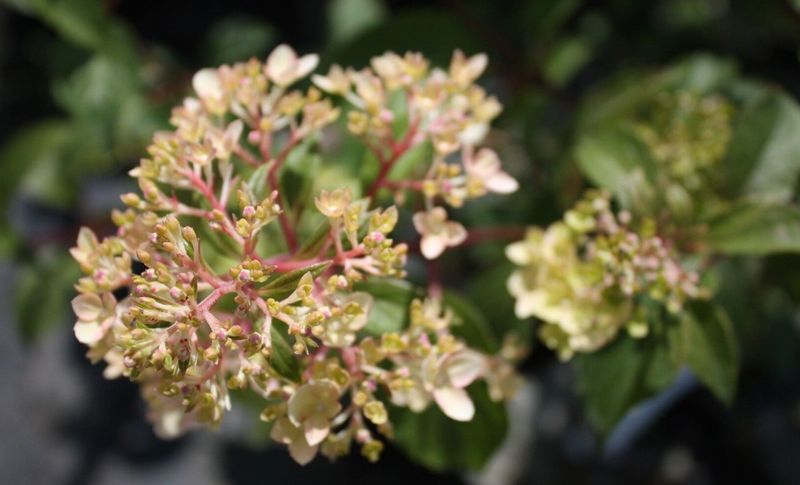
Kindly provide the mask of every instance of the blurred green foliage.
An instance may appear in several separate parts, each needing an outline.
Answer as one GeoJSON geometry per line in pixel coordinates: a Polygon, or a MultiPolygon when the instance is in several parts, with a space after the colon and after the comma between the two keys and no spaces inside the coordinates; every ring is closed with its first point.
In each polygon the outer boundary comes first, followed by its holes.
{"type": "MultiPolygon", "coordinates": [[[[80,223],[106,227],[80,205],[87,176],[117,175],[135,163],[153,132],[166,125],[170,108],[187,92],[191,72],[197,68],[264,55],[281,40],[296,40],[302,50],[317,50],[326,64],[361,65],[386,50],[419,50],[439,65],[446,64],[454,48],[490,54],[491,64],[485,87],[499,96],[507,108],[490,140],[523,187],[517,194],[460,210],[456,217],[473,226],[518,226],[553,222],[589,184],[609,189],[620,206],[648,216],[672,215],[697,252],[713,256],[706,272],[716,295],[711,302],[693,307],[678,319],[653,311],[656,330],[643,340],[621,337],[600,352],[577,359],[575,370],[590,422],[606,433],[637,403],[669,386],[680,369],[687,366],[726,404],[734,400],[739,359],[770,352],[750,344],[786,341],[785,335],[768,323],[797,308],[800,292],[800,262],[793,254],[756,259],[774,253],[800,253],[800,213],[797,190],[800,167],[800,108],[797,104],[800,1],[691,0],[644,2],[621,0],[599,3],[576,0],[549,0],[518,2],[446,1],[399,6],[378,0],[333,0],[324,7],[324,22],[315,22],[299,1],[292,30],[277,16],[255,14],[234,2],[227,16],[204,16],[200,26],[188,14],[169,26],[186,32],[195,48],[191,55],[146,32],[141,15],[167,15],[174,10],[92,0],[9,0],[3,22],[28,22],[25,42],[48,54],[34,63],[45,64],[46,89],[39,93],[42,115],[0,134],[0,251],[18,265],[17,310],[21,333],[28,337],[68,319],[68,300],[77,269],[63,251],[72,237],[34,240],[19,222],[12,224],[13,201],[29,201],[74,216],[80,223]],[[652,140],[642,135],[642,126],[658,129],[648,114],[658,110],[663,96],[718,97],[733,106],[730,139],[698,189],[686,189],[665,166],[652,140]]],[[[445,278],[457,291],[447,296],[462,323],[460,334],[474,345],[495,351],[504,332],[512,330],[530,338],[534,323],[517,321],[504,283],[511,271],[498,242],[464,250],[443,262],[445,278]]],[[[413,458],[434,469],[480,468],[501,440],[506,424],[505,412],[478,389],[476,422],[453,423],[431,408],[421,416],[394,415],[398,443],[413,458]]],[[[344,147],[342,160],[322,160],[294,152],[281,175],[300,201],[319,188],[360,182],[372,176],[377,165],[362,149],[344,147]]],[[[369,326],[403,326],[413,288],[383,287],[369,326]]],[[[397,164],[397,178],[431,154],[423,146],[397,164]]],[[[24,58],[23,47],[3,35],[0,55],[9,58],[8,47],[24,58]]],[[[791,365],[789,349],[771,356],[791,365]]],[[[1,105],[13,96],[13,87],[0,92],[1,105]]],[[[320,221],[301,221],[313,232],[320,221]]]]}

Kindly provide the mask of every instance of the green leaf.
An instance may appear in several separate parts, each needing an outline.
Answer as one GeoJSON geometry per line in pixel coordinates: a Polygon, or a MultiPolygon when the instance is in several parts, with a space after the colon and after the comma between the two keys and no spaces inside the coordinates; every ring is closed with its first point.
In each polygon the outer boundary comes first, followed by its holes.
{"type": "Polygon", "coordinates": [[[490,353],[496,353],[499,349],[499,341],[487,319],[478,307],[474,305],[471,301],[453,292],[445,291],[442,302],[456,314],[451,329],[454,334],[464,339],[467,344],[472,347],[490,353]]]}
{"type": "Polygon", "coordinates": [[[368,322],[362,331],[368,335],[378,337],[386,333],[400,331],[408,325],[409,317],[409,307],[413,299],[418,296],[417,290],[409,283],[403,280],[383,279],[375,279],[356,284],[353,288],[357,291],[363,291],[372,295],[374,299],[373,306],[369,314],[368,322]]]}
{"type": "Polygon", "coordinates": [[[341,43],[349,41],[365,31],[379,24],[386,16],[387,12],[384,3],[380,0],[332,0],[328,6],[328,23],[330,42],[335,43],[341,43]]]}
{"type": "Polygon", "coordinates": [[[414,171],[420,167],[427,169],[433,158],[433,148],[429,140],[415,146],[407,151],[396,161],[389,174],[391,180],[401,180],[410,176],[414,171]]]}
{"type": "Polygon", "coordinates": [[[722,173],[727,191],[732,195],[743,194],[752,199],[773,202],[786,202],[792,199],[800,168],[800,109],[795,101],[784,93],[770,90],[756,102],[750,104],[744,108],[737,120],[732,140],[723,167],[722,173]]]}
{"type": "Polygon", "coordinates": [[[622,206],[637,213],[646,214],[653,210],[654,189],[651,182],[654,178],[656,167],[646,146],[632,132],[619,126],[583,136],[579,141],[575,153],[579,168],[592,182],[611,191],[616,197],[622,206]]]}
{"type": "Polygon", "coordinates": [[[272,277],[265,282],[259,285],[259,294],[279,300],[285,298],[296,290],[299,280],[307,273],[311,273],[312,277],[317,277],[330,266],[331,261],[326,261],[308,265],[302,268],[279,274],[272,277]]]}
{"type": "Polygon", "coordinates": [[[635,340],[626,335],[621,334],[612,342],[596,352],[578,355],[575,359],[578,389],[584,400],[587,418],[594,428],[604,434],[610,432],[616,424],[637,401],[640,396],[640,380],[648,364],[645,353],[641,352],[635,340]]]}
{"type": "Polygon", "coordinates": [[[450,419],[443,414],[433,402],[423,413],[416,413],[404,408],[390,408],[390,417],[395,429],[395,444],[413,460],[435,471],[471,469],[476,470],[482,468],[504,438],[508,424],[504,406],[489,399],[485,385],[477,384],[469,387],[469,393],[475,405],[475,414],[471,422],[459,422],[450,419]]]}
{"type": "Polygon", "coordinates": [[[34,264],[21,269],[14,296],[16,320],[22,335],[26,340],[33,340],[42,332],[56,325],[64,325],[71,314],[69,302],[74,293],[73,285],[82,274],[72,259],[65,252],[45,251],[40,253],[34,264]]]}
{"type": "Polygon", "coordinates": [[[742,202],[710,222],[707,241],[714,250],[731,255],[763,255],[781,252],[800,252],[800,209],[792,206],[768,204],[753,202],[742,202]]]}
{"type": "Polygon", "coordinates": [[[727,405],[731,404],[735,396],[738,371],[738,348],[732,325],[727,315],[722,308],[709,302],[697,302],[688,307],[681,316],[681,331],[686,350],[686,361],[697,377],[706,384],[718,399],[727,405]]]}
{"type": "Polygon", "coordinates": [[[593,47],[588,39],[578,36],[572,36],[560,40],[548,57],[543,68],[543,76],[549,83],[555,86],[562,87],[571,80],[578,71],[588,63],[591,59],[593,47]]]}
{"type": "Polygon", "coordinates": [[[276,38],[276,31],[270,24],[256,18],[237,15],[233,15],[219,21],[212,26],[204,42],[203,53],[206,65],[215,66],[223,64],[245,61],[252,57],[265,58],[269,48],[274,42],[276,38]]]}
{"type": "MultiPolygon", "coordinates": [[[[14,134],[0,152],[0,211],[4,217],[7,212],[5,208],[9,199],[15,192],[26,173],[38,166],[46,167],[51,172],[59,167],[62,152],[70,134],[70,126],[68,122],[57,120],[47,120],[27,127],[14,134]]],[[[41,192],[61,201],[59,186],[54,179],[54,185],[41,192]]]]}
{"type": "Polygon", "coordinates": [[[298,360],[287,340],[286,334],[277,327],[284,328],[284,325],[274,322],[273,321],[270,331],[272,347],[270,352],[269,361],[272,368],[282,376],[296,382],[301,382],[301,372],[298,360]]]}
{"type": "Polygon", "coordinates": [[[246,183],[247,187],[253,194],[257,201],[263,200],[267,194],[267,177],[270,169],[274,162],[272,163],[266,163],[259,166],[253,171],[246,183]]]}

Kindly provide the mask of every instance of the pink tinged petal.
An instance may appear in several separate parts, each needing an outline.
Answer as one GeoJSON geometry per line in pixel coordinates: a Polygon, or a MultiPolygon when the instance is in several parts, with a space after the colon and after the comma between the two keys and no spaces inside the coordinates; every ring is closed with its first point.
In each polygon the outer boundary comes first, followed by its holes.
{"type": "Polygon", "coordinates": [[[466,240],[467,236],[467,232],[463,225],[457,222],[447,222],[445,225],[445,231],[447,235],[447,242],[448,246],[456,246],[460,244],[466,240]]]}
{"type": "Polygon", "coordinates": [[[223,94],[223,89],[219,74],[215,69],[208,68],[198,71],[194,76],[192,82],[193,87],[198,96],[202,98],[217,99],[222,98],[223,94]]]}
{"type": "Polygon", "coordinates": [[[487,55],[483,53],[479,53],[469,58],[468,63],[468,69],[470,74],[473,78],[477,78],[483,73],[486,68],[488,64],[488,59],[487,55]]]}
{"type": "Polygon", "coordinates": [[[413,224],[417,232],[421,234],[426,234],[429,230],[427,222],[427,212],[418,212],[413,215],[412,220],[413,220],[413,224]]]}
{"type": "Polygon", "coordinates": [[[93,345],[103,338],[104,332],[101,326],[96,322],[84,322],[80,321],[75,324],[73,328],[76,339],[80,342],[87,345],[93,345]]]}
{"type": "Polygon", "coordinates": [[[506,247],[505,252],[506,255],[509,260],[518,265],[526,265],[531,262],[530,253],[528,250],[528,245],[524,242],[515,242],[506,247]]]}
{"type": "Polygon", "coordinates": [[[86,322],[95,321],[99,319],[104,309],[104,303],[98,295],[89,293],[91,294],[82,294],[76,297],[72,301],[72,307],[74,312],[79,319],[86,322]]]}
{"type": "Polygon", "coordinates": [[[424,235],[421,240],[420,247],[423,256],[428,259],[434,259],[440,256],[446,247],[446,242],[443,237],[434,235],[424,235]]]}
{"type": "Polygon", "coordinates": [[[463,389],[470,384],[484,372],[485,366],[484,358],[480,355],[474,352],[464,351],[453,355],[448,360],[446,364],[446,372],[450,382],[454,387],[463,389]]]}
{"type": "Polygon", "coordinates": [[[457,421],[469,421],[473,418],[475,410],[472,402],[469,396],[465,390],[452,387],[446,387],[440,389],[434,390],[433,394],[436,402],[446,416],[457,421]]]}
{"type": "Polygon", "coordinates": [[[319,60],[319,56],[315,54],[309,54],[300,58],[297,64],[296,72],[296,76],[300,78],[304,77],[316,68],[318,64],[319,60]]]}
{"type": "Polygon", "coordinates": [[[305,465],[314,459],[318,449],[318,446],[312,446],[302,440],[298,442],[293,442],[288,446],[290,455],[299,465],[305,465]]]}
{"type": "Polygon", "coordinates": [[[519,187],[518,182],[511,176],[504,172],[501,171],[485,180],[486,188],[493,192],[504,194],[515,192],[519,187]]]}
{"type": "Polygon", "coordinates": [[[327,418],[318,414],[311,417],[304,422],[304,436],[307,443],[312,446],[318,445],[320,443],[328,436],[330,428],[330,424],[327,418]]]}

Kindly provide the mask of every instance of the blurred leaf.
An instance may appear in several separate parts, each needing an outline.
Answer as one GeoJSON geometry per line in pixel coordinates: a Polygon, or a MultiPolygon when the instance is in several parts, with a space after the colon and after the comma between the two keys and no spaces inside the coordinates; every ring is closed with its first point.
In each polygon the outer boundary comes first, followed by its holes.
{"type": "MultiPolygon", "coordinates": [[[[70,133],[70,126],[68,122],[57,120],[46,120],[27,127],[14,134],[0,152],[0,207],[4,218],[6,213],[6,207],[10,198],[18,188],[26,173],[39,166],[44,167],[43,172],[55,172],[54,183],[58,180],[58,172],[59,160],[70,133]]],[[[42,191],[35,192],[51,193],[50,188],[46,188],[42,191]]],[[[51,188],[57,192],[60,184],[56,184],[51,188]]]]}
{"type": "Polygon", "coordinates": [[[499,342],[497,336],[481,310],[477,307],[469,300],[453,292],[445,291],[442,302],[456,314],[451,329],[454,335],[463,338],[469,346],[483,351],[489,353],[496,353],[499,349],[499,342]]]}
{"type": "Polygon", "coordinates": [[[551,84],[558,87],[562,87],[570,81],[580,69],[586,65],[591,59],[592,53],[592,47],[589,41],[582,37],[574,36],[561,39],[549,55],[543,67],[543,77],[551,84]]]}
{"type": "Polygon", "coordinates": [[[64,38],[82,47],[114,56],[121,61],[134,62],[135,54],[133,47],[133,40],[125,28],[119,22],[105,14],[103,1],[97,0],[15,0],[10,4],[25,14],[36,16],[58,32],[64,38]]]}
{"type": "Polygon", "coordinates": [[[86,64],[76,71],[66,80],[57,83],[54,88],[54,96],[59,105],[71,114],[80,118],[92,119],[99,123],[107,122],[115,118],[119,109],[130,96],[138,94],[137,89],[138,81],[125,66],[120,64],[117,60],[104,56],[94,56],[86,64]]]}
{"type": "Polygon", "coordinates": [[[555,34],[578,8],[583,4],[583,0],[542,0],[538,1],[527,2],[523,11],[524,27],[531,37],[539,38],[555,34]]]}
{"type": "Polygon", "coordinates": [[[329,41],[333,43],[341,43],[349,41],[363,32],[379,24],[386,16],[387,12],[384,3],[380,0],[332,0],[328,5],[328,19],[329,41]]]}
{"type": "Polygon", "coordinates": [[[419,167],[423,167],[427,168],[430,164],[433,158],[433,148],[430,142],[426,141],[406,151],[397,161],[390,172],[390,179],[395,180],[400,180],[409,178],[414,171],[419,167]]]}
{"type": "Polygon", "coordinates": [[[270,353],[269,359],[271,367],[282,376],[295,382],[301,382],[301,371],[299,366],[299,362],[293,352],[290,344],[288,343],[284,324],[273,321],[270,331],[272,347],[270,353]]]}
{"type": "Polygon", "coordinates": [[[447,65],[454,49],[459,48],[469,54],[485,51],[485,44],[474,32],[465,26],[449,11],[430,8],[417,8],[398,11],[381,23],[352,38],[349,42],[338,45],[325,57],[336,59],[338,64],[358,66],[368,62],[371,57],[382,54],[388,50],[396,52],[415,51],[423,52],[436,65],[447,65]]]}
{"type": "Polygon", "coordinates": [[[604,434],[609,432],[614,426],[635,403],[640,396],[640,380],[647,365],[646,355],[639,350],[635,340],[621,333],[614,341],[597,351],[586,354],[579,354],[575,359],[578,389],[583,397],[587,418],[594,428],[604,434]]]}
{"type": "Polygon", "coordinates": [[[412,301],[417,295],[417,290],[409,283],[403,280],[383,279],[376,279],[356,284],[354,288],[357,291],[364,291],[370,293],[374,299],[373,306],[369,314],[369,321],[362,331],[367,334],[376,337],[388,332],[400,331],[408,325],[409,315],[409,307],[412,301]]]}
{"type": "Polygon", "coordinates": [[[731,195],[742,193],[760,200],[774,202],[786,202],[792,198],[800,169],[800,109],[795,101],[783,93],[770,91],[758,101],[746,107],[737,120],[732,141],[729,147],[722,174],[725,179],[727,188],[731,195]]]}
{"type": "Polygon", "coordinates": [[[800,252],[800,209],[790,206],[749,202],[744,202],[735,206],[727,212],[713,220],[709,224],[708,242],[715,250],[728,254],[763,255],[780,252],[800,252]]]}
{"type": "Polygon", "coordinates": [[[433,402],[423,413],[416,413],[404,408],[390,408],[390,418],[395,428],[395,444],[400,448],[413,460],[436,471],[453,470],[463,471],[464,469],[475,470],[481,469],[504,438],[508,424],[505,409],[502,403],[491,402],[484,384],[475,384],[469,388],[469,393],[475,405],[475,414],[471,422],[460,422],[452,420],[444,415],[433,402]]]}
{"type": "Polygon", "coordinates": [[[279,173],[280,183],[282,189],[282,194],[289,206],[293,208],[310,200],[312,194],[313,180],[321,165],[322,161],[320,155],[315,153],[309,153],[310,143],[303,143],[289,153],[279,173]]]}
{"type": "Polygon", "coordinates": [[[274,44],[277,36],[274,28],[269,24],[259,19],[235,15],[222,19],[211,27],[203,44],[203,57],[205,65],[214,66],[246,61],[252,57],[265,58],[270,46],[274,44]]]}
{"type": "Polygon", "coordinates": [[[29,341],[35,338],[42,332],[56,325],[64,325],[72,314],[69,303],[74,294],[73,285],[81,275],[80,270],[68,254],[60,251],[45,251],[40,253],[32,265],[20,268],[14,298],[16,319],[22,336],[29,341]]]}
{"type": "Polygon", "coordinates": [[[687,353],[686,358],[688,364],[699,379],[706,384],[719,400],[728,405],[732,404],[735,395],[738,370],[738,348],[731,323],[727,315],[721,308],[708,302],[698,302],[691,305],[681,316],[681,327],[687,353]]]}
{"type": "Polygon", "coordinates": [[[645,144],[640,141],[634,134],[622,127],[615,127],[583,136],[578,142],[575,153],[579,168],[594,183],[611,191],[623,207],[640,214],[647,214],[652,208],[651,204],[655,194],[651,182],[654,178],[656,167],[645,144]]]}
{"type": "Polygon", "coordinates": [[[267,296],[279,300],[286,298],[295,291],[300,280],[306,273],[310,273],[315,279],[332,264],[328,261],[313,264],[291,271],[285,273],[274,275],[265,282],[261,284],[257,285],[259,289],[259,294],[267,296]]]}

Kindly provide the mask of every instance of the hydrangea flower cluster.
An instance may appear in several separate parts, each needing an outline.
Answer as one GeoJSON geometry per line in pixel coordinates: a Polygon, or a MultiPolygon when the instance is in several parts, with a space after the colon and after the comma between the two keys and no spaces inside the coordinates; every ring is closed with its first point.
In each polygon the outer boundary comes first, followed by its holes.
{"type": "Polygon", "coordinates": [[[557,352],[561,360],[568,360],[577,352],[589,352],[599,349],[613,339],[623,326],[635,338],[647,336],[648,328],[643,300],[647,298],[663,303],[671,314],[679,312],[687,300],[704,298],[707,292],[699,286],[698,274],[683,267],[668,241],[659,236],[651,220],[634,225],[630,214],[624,210],[616,214],[612,211],[609,194],[601,191],[588,191],[584,198],[565,214],[564,218],[545,229],[530,228],[524,240],[508,245],[506,252],[510,260],[520,267],[508,279],[508,289],[516,300],[515,312],[519,318],[536,317],[544,322],[538,333],[542,341],[557,352]]]}
{"type": "Polygon", "coordinates": [[[432,69],[420,54],[387,54],[372,60],[372,68],[356,71],[333,66],[327,76],[313,76],[313,81],[322,91],[343,96],[354,108],[348,112],[347,128],[367,144],[380,162],[380,171],[364,198],[345,188],[319,192],[312,202],[291,205],[281,185],[281,167],[297,147],[315,147],[323,130],[334,129],[341,110],[317,88],[291,88],[316,68],[317,55],[300,56],[283,44],[266,59],[199,71],[192,80],[197,97],[188,97],[171,115],[172,131],[157,133],[138,167],[131,171],[142,191],[121,196],[128,209],[111,214],[118,234],[101,240],[84,227],[72,252],[83,272],[73,304],[78,320],[73,330],[93,361],[106,361],[106,378],[124,376],[139,383],[157,433],[170,438],[198,425],[217,426],[231,406],[231,390],[246,390],[264,398],[263,420],[272,422],[271,438],[288,446],[292,458],[304,465],[320,452],[331,458],[348,453],[354,440],[368,459],[376,461],[383,447],[380,437],[392,438],[391,405],[422,411],[434,402],[450,419],[469,421],[476,410],[465,388],[478,379],[486,380],[493,400],[508,398],[518,381],[506,353],[485,355],[467,346],[449,331],[455,317],[436,293],[412,300],[408,324],[400,330],[371,336],[364,331],[372,319],[376,297],[358,286],[367,280],[403,277],[409,246],[390,237],[400,215],[396,207],[374,207],[379,188],[418,190],[426,207],[412,218],[422,237],[423,256],[433,259],[465,238],[465,227],[449,219],[437,200],[455,206],[489,191],[510,192],[517,183],[501,169],[497,155],[488,148],[476,148],[501,106],[473,83],[485,68],[486,56],[455,53],[449,71],[432,69]],[[422,180],[398,181],[387,178],[392,166],[406,151],[422,143],[432,143],[436,155],[422,180]],[[314,209],[321,225],[312,235],[299,231],[298,219],[314,209]],[[394,132],[398,100],[409,121],[401,134],[394,132]],[[460,150],[460,163],[448,163],[445,159],[460,150]]]}
{"type": "Polygon", "coordinates": [[[711,171],[721,161],[725,154],[732,135],[732,120],[734,113],[734,106],[724,98],[718,95],[709,95],[703,96],[690,91],[662,92],[656,98],[654,107],[635,125],[636,131],[642,139],[646,141],[657,161],[667,168],[666,172],[673,181],[690,191],[695,191],[706,185],[711,171]]]}

